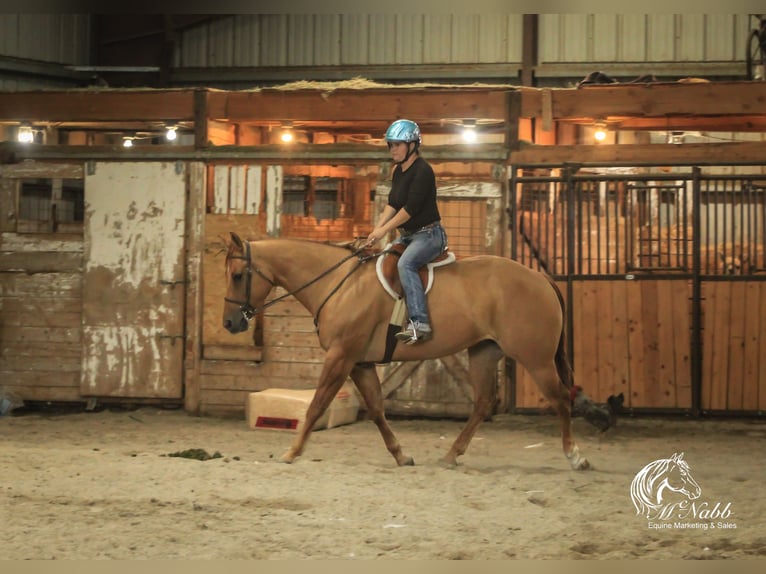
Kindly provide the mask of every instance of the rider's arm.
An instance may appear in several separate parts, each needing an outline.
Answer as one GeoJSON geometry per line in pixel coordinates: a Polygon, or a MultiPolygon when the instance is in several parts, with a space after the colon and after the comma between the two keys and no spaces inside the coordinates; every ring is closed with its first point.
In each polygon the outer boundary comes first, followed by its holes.
{"type": "Polygon", "coordinates": [[[381,215],[375,228],[369,235],[367,243],[371,244],[385,237],[389,232],[402,225],[412,216],[403,208],[398,210],[388,204],[381,215]]]}

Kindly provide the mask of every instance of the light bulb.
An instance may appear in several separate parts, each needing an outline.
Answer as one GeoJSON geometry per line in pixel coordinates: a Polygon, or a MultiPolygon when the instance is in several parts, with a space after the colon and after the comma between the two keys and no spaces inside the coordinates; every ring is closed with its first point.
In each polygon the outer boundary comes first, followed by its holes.
{"type": "Polygon", "coordinates": [[[602,128],[597,128],[594,134],[594,138],[598,141],[604,141],[606,138],[606,131],[602,128]]]}
{"type": "Polygon", "coordinates": [[[281,134],[280,138],[282,142],[287,143],[289,143],[293,141],[294,137],[293,132],[290,130],[284,130],[281,134]]]}
{"type": "Polygon", "coordinates": [[[166,132],[166,136],[165,136],[168,141],[173,141],[177,139],[177,129],[174,127],[169,127],[166,132]]]}
{"type": "Polygon", "coordinates": [[[462,133],[463,140],[467,143],[475,143],[477,139],[477,134],[475,128],[471,127],[465,127],[462,133]]]}
{"type": "Polygon", "coordinates": [[[133,142],[132,138],[125,137],[124,139],[123,137],[123,146],[126,147],[131,147],[133,146],[133,142]]]}
{"type": "Polygon", "coordinates": [[[18,141],[22,143],[32,143],[34,140],[34,133],[31,127],[27,126],[20,126],[18,130],[17,137],[18,141]]]}

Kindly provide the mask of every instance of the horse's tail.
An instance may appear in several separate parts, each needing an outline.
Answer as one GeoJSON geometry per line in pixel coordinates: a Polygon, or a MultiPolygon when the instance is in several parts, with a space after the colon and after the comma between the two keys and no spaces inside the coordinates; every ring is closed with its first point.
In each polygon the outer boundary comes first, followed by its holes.
{"type": "Polygon", "coordinates": [[[566,334],[566,304],[562,294],[558,286],[552,277],[546,273],[544,274],[554,290],[558,298],[562,313],[562,328],[555,357],[555,362],[558,374],[562,382],[567,389],[572,389],[574,385],[574,377],[573,370],[569,361],[567,353],[566,334]]]}

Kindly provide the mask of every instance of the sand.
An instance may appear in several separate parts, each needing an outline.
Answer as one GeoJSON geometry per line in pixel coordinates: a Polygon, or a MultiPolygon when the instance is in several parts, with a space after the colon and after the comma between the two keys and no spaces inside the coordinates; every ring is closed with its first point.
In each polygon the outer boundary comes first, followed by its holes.
{"type": "Polygon", "coordinates": [[[766,558],[766,503],[764,496],[766,420],[671,420],[664,418],[624,418],[604,435],[579,418],[573,424],[582,451],[596,468],[583,472],[571,471],[560,449],[556,420],[550,416],[498,416],[482,425],[458,468],[446,469],[437,463],[459,431],[462,420],[393,419],[391,424],[416,466],[397,468],[370,421],[314,432],[304,456],[290,466],[276,461],[293,438],[290,431],[250,430],[243,419],[193,417],[183,412],[149,408],[70,413],[46,412],[0,417],[0,535],[4,559],[516,559],[561,558],[565,559],[766,558]],[[682,452],[701,491],[695,511],[708,517],[655,523],[637,514],[630,493],[631,482],[644,465],[682,452]],[[221,457],[203,461],[166,455],[197,448],[221,457]]]}

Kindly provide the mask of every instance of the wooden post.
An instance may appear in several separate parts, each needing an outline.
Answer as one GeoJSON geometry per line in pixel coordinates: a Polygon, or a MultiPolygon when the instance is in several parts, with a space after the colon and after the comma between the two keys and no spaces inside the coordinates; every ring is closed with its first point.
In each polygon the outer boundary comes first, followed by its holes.
{"type": "Polygon", "coordinates": [[[510,151],[519,150],[519,124],[521,113],[521,95],[520,91],[510,90],[506,92],[505,141],[505,146],[510,151]]]}
{"type": "Polygon", "coordinates": [[[208,144],[208,91],[205,89],[199,89],[194,91],[194,145],[195,149],[207,148],[208,144]]]}
{"type": "Polygon", "coordinates": [[[207,169],[203,163],[190,163],[188,175],[189,197],[187,219],[188,225],[187,238],[187,273],[185,323],[186,345],[184,367],[184,408],[188,413],[198,415],[201,407],[200,376],[200,366],[202,361],[203,301],[203,278],[202,263],[205,246],[206,180],[207,169]]]}

